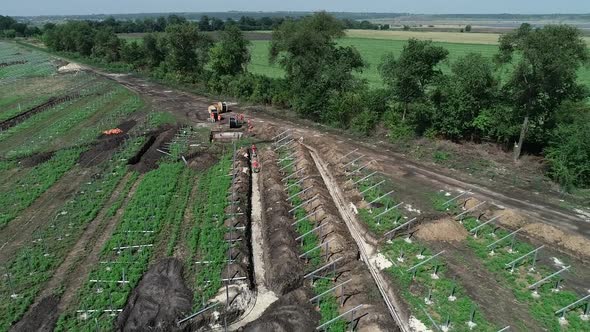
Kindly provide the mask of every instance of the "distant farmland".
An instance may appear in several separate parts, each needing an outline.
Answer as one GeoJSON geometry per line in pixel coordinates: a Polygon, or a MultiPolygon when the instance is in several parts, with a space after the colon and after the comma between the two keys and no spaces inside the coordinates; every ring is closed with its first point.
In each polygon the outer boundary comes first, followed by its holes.
{"type": "MultiPolygon", "coordinates": [[[[378,66],[384,54],[388,52],[394,52],[397,56],[401,51],[408,38],[415,38],[425,40],[432,40],[438,45],[445,47],[450,53],[449,59],[442,66],[443,71],[448,72],[450,63],[470,52],[480,53],[489,58],[493,57],[497,52],[497,39],[500,34],[473,33],[395,31],[347,30],[348,36],[340,39],[339,43],[344,46],[355,46],[368,65],[360,75],[373,87],[382,86],[382,81],[378,72],[378,66]]],[[[248,69],[252,72],[272,77],[281,77],[284,73],[277,64],[271,65],[268,60],[268,47],[270,43],[270,31],[265,31],[245,32],[245,37],[251,40],[252,59],[248,69]]],[[[579,78],[586,86],[590,87],[590,67],[580,69],[579,78]]],[[[126,39],[141,41],[142,34],[126,34],[120,36],[126,39]]],[[[590,37],[584,37],[585,41],[590,44],[590,37]]],[[[213,31],[210,35],[215,38],[218,34],[213,31]]]]}
{"type": "MultiPolygon", "coordinates": [[[[376,87],[383,84],[378,72],[378,66],[384,54],[388,52],[394,52],[397,56],[401,51],[406,42],[405,40],[383,39],[376,39],[372,37],[361,38],[355,37],[345,37],[340,40],[340,44],[346,46],[355,46],[369,66],[359,75],[368,81],[371,86],[376,87]]],[[[268,47],[270,42],[267,40],[252,40],[252,59],[249,68],[250,72],[266,75],[270,77],[281,77],[284,73],[276,64],[270,65],[268,59],[268,47]]],[[[472,44],[440,42],[435,42],[435,44],[445,47],[450,53],[449,59],[442,66],[443,71],[448,71],[450,63],[470,52],[482,53],[486,57],[493,57],[496,53],[498,48],[497,45],[485,44],[472,44]]],[[[590,67],[580,69],[579,78],[585,85],[590,87],[590,67]]]]}

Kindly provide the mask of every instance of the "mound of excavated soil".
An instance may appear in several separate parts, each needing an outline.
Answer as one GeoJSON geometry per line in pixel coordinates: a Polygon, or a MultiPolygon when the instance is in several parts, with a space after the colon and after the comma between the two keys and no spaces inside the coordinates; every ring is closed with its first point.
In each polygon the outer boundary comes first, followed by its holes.
{"type": "Polygon", "coordinates": [[[259,319],[246,325],[242,331],[247,332],[266,332],[270,331],[277,332],[314,331],[320,319],[320,315],[309,302],[309,298],[314,295],[307,289],[300,288],[284,295],[277,301],[267,308],[259,319]]]}
{"type": "Polygon", "coordinates": [[[80,164],[85,167],[97,165],[109,159],[118,147],[129,137],[128,132],[136,125],[136,121],[132,120],[128,120],[118,125],[117,128],[121,129],[124,133],[113,135],[100,134],[96,141],[89,150],[81,154],[79,161],[80,164]]]}
{"type": "Polygon", "coordinates": [[[527,224],[526,218],[517,212],[511,209],[502,210],[498,211],[494,214],[494,217],[501,215],[499,219],[500,223],[514,229],[522,227],[527,224]]]}
{"type": "Polygon", "coordinates": [[[38,153],[31,156],[25,157],[24,159],[20,160],[20,165],[24,167],[33,167],[46,161],[47,161],[52,158],[54,152],[45,152],[43,153],[38,153]]]}
{"type": "Polygon", "coordinates": [[[586,248],[590,247],[590,240],[582,236],[561,230],[557,227],[542,223],[531,223],[527,222],[526,217],[511,209],[497,211],[495,215],[503,214],[499,220],[501,224],[511,229],[523,228],[524,232],[528,235],[544,242],[556,245],[574,254],[583,259],[590,259],[590,251],[586,248]]]}
{"type": "Polygon", "coordinates": [[[28,311],[26,315],[16,324],[12,327],[11,331],[16,332],[41,331],[46,332],[53,331],[55,323],[58,317],[58,312],[57,308],[59,301],[59,297],[55,295],[51,295],[42,299],[33,309],[28,311]]]}
{"type": "Polygon", "coordinates": [[[122,331],[181,331],[176,325],[177,318],[185,316],[191,313],[193,295],[192,291],[184,285],[182,262],[174,258],[166,258],[153,265],[144,275],[142,279],[131,295],[126,306],[117,319],[117,330],[122,331]]]}
{"type": "Polygon", "coordinates": [[[260,152],[263,172],[263,187],[264,227],[263,231],[265,259],[269,263],[265,272],[267,282],[270,289],[280,296],[298,288],[302,285],[303,267],[299,257],[298,245],[294,228],[291,226],[292,220],[285,202],[287,197],[281,182],[281,177],[276,162],[276,157],[273,151],[268,148],[260,152]]]}
{"type": "Polygon", "coordinates": [[[440,241],[449,242],[462,241],[469,235],[466,229],[460,224],[452,218],[447,217],[442,219],[437,220],[419,226],[418,230],[415,234],[419,239],[427,241],[440,241]]]}
{"type": "Polygon", "coordinates": [[[165,126],[152,135],[146,144],[137,155],[131,158],[129,162],[132,166],[131,168],[141,173],[145,173],[157,168],[158,166],[157,162],[165,155],[157,150],[165,150],[165,145],[173,139],[178,129],[177,127],[165,126]]]}

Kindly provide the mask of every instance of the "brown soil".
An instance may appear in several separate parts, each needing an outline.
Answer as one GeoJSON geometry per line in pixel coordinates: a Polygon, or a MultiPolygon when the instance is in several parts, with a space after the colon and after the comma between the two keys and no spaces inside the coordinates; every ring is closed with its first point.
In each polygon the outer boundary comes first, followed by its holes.
{"type": "Polygon", "coordinates": [[[144,275],[138,285],[131,294],[124,309],[119,316],[116,323],[118,331],[182,331],[175,322],[179,317],[188,316],[191,312],[192,307],[193,293],[184,283],[182,262],[174,258],[166,258],[153,265],[144,275]]]}
{"type": "Polygon", "coordinates": [[[79,159],[79,163],[89,166],[97,165],[108,160],[124,141],[129,138],[127,133],[136,125],[136,121],[132,120],[128,120],[116,127],[124,131],[122,134],[112,135],[107,135],[101,134],[89,150],[81,154],[79,159]]]}
{"type": "Polygon", "coordinates": [[[300,288],[282,296],[279,300],[274,303],[266,309],[261,317],[255,321],[246,325],[241,331],[248,332],[261,332],[274,331],[278,332],[309,331],[313,331],[318,324],[316,323],[321,319],[320,315],[309,302],[309,298],[313,296],[310,290],[300,288]]]}
{"type": "Polygon", "coordinates": [[[452,242],[465,240],[468,234],[464,227],[452,218],[448,217],[420,225],[415,235],[418,238],[425,241],[435,241],[452,242]]]}
{"type": "Polygon", "coordinates": [[[31,156],[26,157],[20,160],[19,164],[23,167],[33,167],[46,161],[47,161],[52,158],[55,152],[45,152],[41,153],[38,153],[31,156]]]}
{"type": "Polygon", "coordinates": [[[162,150],[165,148],[165,144],[171,141],[174,137],[179,127],[175,127],[167,125],[158,130],[156,133],[152,134],[144,146],[136,156],[132,157],[129,161],[132,169],[141,173],[145,173],[151,170],[158,168],[158,161],[165,155],[157,150],[162,150]]]}
{"type": "Polygon", "coordinates": [[[455,295],[459,298],[466,295],[477,301],[479,310],[482,310],[487,320],[493,322],[500,327],[510,325],[516,331],[543,331],[541,327],[537,325],[537,321],[531,316],[528,305],[518,302],[511,290],[503,286],[500,281],[503,277],[492,274],[470,248],[463,242],[429,242],[429,246],[435,250],[446,250],[444,261],[451,275],[456,277],[458,284],[465,288],[467,294],[461,294],[455,295]]]}
{"type": "MultiPolygon", "coordinates": [[[[301,183],[302,188],[311,188],[300,196],[303,201],[316,197],[317,198],[304,207],[308,213],[317,212],[310,220],[317,226],[323,225],[321,230],[316,233],[321,236],[322,241],[330,241],[327,250],[323,247],[321,251],[331,260],[342,259],[337,268],[335,283],[350,279],[351,281],[343,294],[335,294],[340,298],[344,298],[344,304],[339,310],[343,312],[363,303],[365,307],[356,314],[361,317],[357,327],[361,330],[366,327],[378,327],[377,330],[388,330],[387,326],[394,325],[381,300],[371,276],[365,266],[358,259],[358,249],[341,217],[307,149],[298,144],[294,150],[296,161],[294,167],[296,171],[302,170],[297,177],[301,179],[309,177],[301,183]]],[[[276,154],[268,148],[262,152],[262,173],[265,178],[264,184],[266,197],[277,197],[266,204],[273,206],[273,216],[285,206],[285,190],[280,180],[284,174],[280,174],[276,165],[276,154]],[[268,180],[269,175],[274,181],[268,180]]],[[[290,224],[294,220],[291,216],[287,215],[282,231],[286,232],[295,229],[290,224]]],[[[287,243],[285,239],[281,239],[281,244],[291,251],[297,248],[297,244],[287,243]]],[[[291,278],[296,278],[295,271],[291,269],[291,278]]],[[[284,266],[291,266],[291,262],[287,262],[284,266]]],[[[270,280],[272,286],[272,276],[268,276],[270,280]]]]}
{"type": "Polygon", "coordinates": [[[219,159],[217,155],[206,151],[204,152],[197,152],[186,157],[190,168],[198,171],[202,171],[207,169],[217,163],[219,159]]]}
{"type": "Polygon", "coordinates": [[[262,170],[261,175],[263,186],[262,202],[263,208],[263,229],[265,260],[267,269],[265,277],[269,288],[280,296],[288,293],[302,286],[304,269],[301,261],[298,257],[298,243],[294,240],[297,236],[295,230],[291,226],[292,220],[285,202],[287,198],[286,194],[281,183],[275,154],[270,148],[259,152],[262,170]]]}
{"type": "Polygon", "coordinates": [[[50,295],[52,296],[45,297],[38,303],[34,305],[32,309],[28,311],[22,319],[9,330],[13,332],[27,332],[31,331],[44,332],[48,332],[53,331],[54,322],[56,321],[58,317],[56,308],[59,301],[59,296],[55,295],[50,295]]]}

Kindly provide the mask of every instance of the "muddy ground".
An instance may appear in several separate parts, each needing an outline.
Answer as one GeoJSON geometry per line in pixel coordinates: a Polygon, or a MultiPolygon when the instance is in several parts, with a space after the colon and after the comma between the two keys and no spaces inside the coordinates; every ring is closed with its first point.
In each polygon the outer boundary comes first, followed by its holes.
{"type": "Polygon", "coordinates": [[[150,133],[146,142],[137,154],[128,161],[132,169],[140,173],[145,173],[158,167],[157,162],[166,155],[158,150],[166,150],[166,144],[172,141],[178,130],[178,126],[165,125],[154,132],[150,133]]]}
{"type": "Polygon", "coordinates": [[[176,324],[177,318],[189,315],[192,308],[193,293],[184,283],[182,262],[173,258],[168,258],[160,261],[150,267],[130,296],[124,309],[118,317],[117,322],[117,331],[180,331],[176,324]]]}
{"type": "MultiPolygon", "coordinates": [[[[298,160],[294,165],[295,171],[301,170],[297,178],[303,179],[302,188],[312,188],[299,196],[305,201],[315,197],[317,198],[304,207],[308,213],[316,212],[309,220],[322,228],[316,231],[321,241],[329,243],[327,248],[321,249],[323,255],[330,261],[340,260],[336,268],[335,283],[350,280],[344,292],[335,292],[336,296],[344,303],[339,312],[344,312],[361,304],[365,306],[357,312],[358,321],[357,328],[362,331],[389,331],[394,324],[385,307],[380,300],[380,295],[375,293],[376,288],[369,273],[358,259],[358,250],[338,212],[309,154],[303,146],[297,144],[294,157],[298,160]]],[[[266,210],[267,225],[265,241],[268,246],[265,250],[270,268],[268,269],[266,278],[269,283],[269,287],[279,295],[286,295],[296,290],[309,288],[310,280],[301,278],[309,269],[299,257],[300,252],[298,243],[295,239],[298,235],[292,225],[294,219],[288,211],[292,206],[286,202],[287,195],[281,180],[285,175],[279,169],[275,152],[270,149],[266,149],[261,152],[264,194],[262,200],[266,210]]]]}
{"type": "Polygon", "coordinates": [[[85,167],[98,165],[109,159],[116,150],[130,137],[128,132],[138,123],[134,120],[127,120],[116,127],[120,129],[124,132],[122,134],[110,135],[101,134],[86,152],[82,153],[78,161],[80,164],[85,165],[85,167]]]}

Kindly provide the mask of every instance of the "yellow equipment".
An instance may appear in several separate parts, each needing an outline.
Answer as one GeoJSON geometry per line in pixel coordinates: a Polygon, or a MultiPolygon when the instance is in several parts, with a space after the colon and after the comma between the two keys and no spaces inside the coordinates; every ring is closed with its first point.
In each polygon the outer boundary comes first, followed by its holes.
{"type": "Polygon", "coordinates": [[[225,113],[229,111],[227,102],[219,102],[214,104],[213,104],[208,107],[208,113],[209,111],[211,121],[216,122],[220,120],[221,120],[221,114],[225,113]]]}

